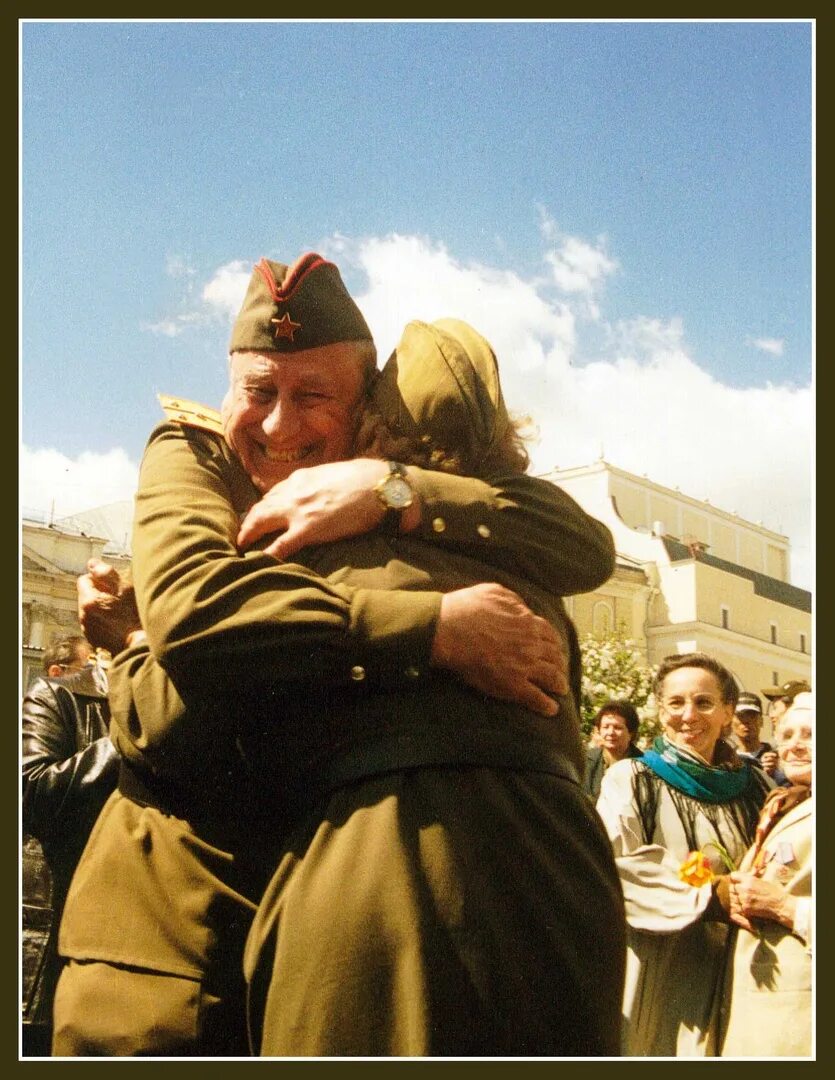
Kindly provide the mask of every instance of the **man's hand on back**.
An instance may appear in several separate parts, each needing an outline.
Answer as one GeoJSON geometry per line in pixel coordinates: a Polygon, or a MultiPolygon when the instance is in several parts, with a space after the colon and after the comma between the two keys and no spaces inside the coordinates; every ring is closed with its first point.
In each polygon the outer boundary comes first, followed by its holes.
{"type": "Polygon", "coordinates": [[[521,704],[545,716],[554,716],[558,711],[558,704],[552,696],[568,694],[567,661],[561,641],[551,625],[541,617],[534,615],[517,594],[499,584],[488,583],[457,590],[443,596],[440,616],[433,645],[432,658],[436,665],[454,672],[468,684],[492,697],[521,704]]]}
{"type": "MultiPolygon", "coordinates": [[[[237,546],[242,549],[249,547],[259,539],[274,532],[280,532],[279,536],[263,549],[267,553],[286,560],[305,546],[333,541],[366,533],[379,526],[384,514],[384,506],[373,489],[389,472],[385,461],[368,458],[336,462],[299,469],[271,489],[244,516],[237,539],[237,546]]],[[[419,522],[420,512],[417,498],[405,513],[401,528],[407,532],[419,522]]]]}

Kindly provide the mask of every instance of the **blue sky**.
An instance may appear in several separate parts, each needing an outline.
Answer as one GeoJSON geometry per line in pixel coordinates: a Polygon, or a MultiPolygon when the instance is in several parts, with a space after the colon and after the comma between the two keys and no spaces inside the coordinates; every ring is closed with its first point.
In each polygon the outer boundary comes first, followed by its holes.
{"type": "Polygon", "coordinates": [[[129,495],[144,442],[159,415],[155,392],[171,392],[217,405],[222,395],[230,320],[252,265],[263,254],[287,263],[307,249],[334,256],[373,329],[383,360],[408,318],[469,317],[496,345],[510,406],[531,413],[541,432],[535,465],[578,465],[604,451],[606,459],[791,535],[798,583],[808,585],[812,404],[812,27],[809,22],[687,23],[28,22],[22,24],[22,338],[23,506],[38,509],[54,499],[68,512],[129,495]],[[775,448],[773,414],[780,414],[781,446],[775,448]]]}

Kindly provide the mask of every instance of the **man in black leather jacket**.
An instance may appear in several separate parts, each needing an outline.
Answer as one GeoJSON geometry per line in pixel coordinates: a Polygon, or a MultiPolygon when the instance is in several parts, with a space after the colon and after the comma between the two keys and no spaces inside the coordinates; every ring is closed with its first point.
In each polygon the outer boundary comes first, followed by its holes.
{"type": "Polygon", "coordinates": [[[90,647],[82,636],[61,639],[47,651],[44,663],[45,676],[36,680],[25,695],[22,710],[23,931],[23,1057],[50,1055],[52,1003],[59,967],[56,947],[58,926],[71,877],[102,806],[115,787],[118,774],[118,753],[108,737],[109,713],[105,672],[90,657],[90,647]]]}

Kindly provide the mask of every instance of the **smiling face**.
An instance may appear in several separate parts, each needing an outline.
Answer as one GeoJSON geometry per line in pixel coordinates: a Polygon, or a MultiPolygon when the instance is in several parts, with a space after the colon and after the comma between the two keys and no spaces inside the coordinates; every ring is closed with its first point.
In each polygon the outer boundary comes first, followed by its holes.
{"type": "MultiPolygon", "coordinates": [[[[788,780],[793,784],[812,786],[812,774],[814,723],[814,709],[805,706],[804,701],[787,710],[780,719],[776,733],[777,749],[783,770],[788,780]]],[[[802,694],[797,696],[804,699],[812,695],[802,694]]]]}
{"type": "Polygon", "coordinates": [[[598,728],[600,739],[600,745],[609,752],[612,758],[619,760],[627,753],[631,740],[631,734],[623,717],[614,712],[607,712],[601,716],[598,728]]]}
{"type": "Polygon", "coordinates": [[[230,389],[224,401],[222,412],[227,443],[236,451],[255,486],[263,493],[300,468],[346,459],[350,454],[357,414],[365,383],[368,349],[364,343],[342,342],[295,353],[241,351],[233,353],[230,362],[230,389]]]}
{"type": "Polygon", "coordinates": [[[708,763],[712,762],[714,751],[725,725],[729,725],[733,716],[733,707],[723,701],[719,680],[712,672],[700,667],[684,667],[668,672],[660,692],[661,708],[667,737],[675,744],[698,754],[708,763]]]}

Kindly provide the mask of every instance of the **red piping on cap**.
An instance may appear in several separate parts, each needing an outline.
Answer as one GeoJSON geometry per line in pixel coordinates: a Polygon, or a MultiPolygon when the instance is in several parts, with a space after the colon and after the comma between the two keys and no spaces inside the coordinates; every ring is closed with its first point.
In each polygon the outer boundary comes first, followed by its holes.
{"type": "Polygon", "coordinates": [[[278,286],[271,268],[266,258],[262,258],[255,268],[262,275],[274,301],[278,303],[287,300],[294,290],[298,287],[305,276],[320,266],[332,265],[316,253],[308,253],[300,258],[290,270],[282,286],[278,286]]]}

